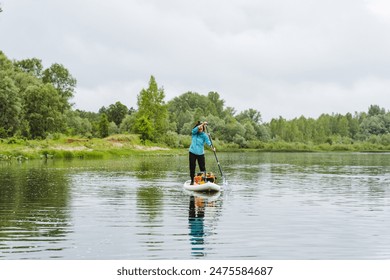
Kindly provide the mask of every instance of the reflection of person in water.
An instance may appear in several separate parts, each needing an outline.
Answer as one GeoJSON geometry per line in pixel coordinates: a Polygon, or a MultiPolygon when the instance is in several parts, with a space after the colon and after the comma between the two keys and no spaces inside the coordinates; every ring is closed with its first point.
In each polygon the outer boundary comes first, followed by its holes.
{"type": "Polygon", "coordinates": [[[197,197],[191,195],[190,199],[189,210],[189,225],[191,238],[192,250],[192,255],[197,256],[204,256],[204,233],[205,235],[204,226],[204,221],[205,207],[203,198],[197,197]]]}

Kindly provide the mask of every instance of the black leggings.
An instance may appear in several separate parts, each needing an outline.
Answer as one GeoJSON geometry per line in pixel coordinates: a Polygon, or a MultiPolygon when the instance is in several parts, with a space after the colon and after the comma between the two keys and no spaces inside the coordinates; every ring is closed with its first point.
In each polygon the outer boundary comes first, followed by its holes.
{"type": "Polygon", "coordinates": [[[205,158],[204,154],[202,155],[196,155],[190,152],[189,154],[189,158],[190,174],[191,180],[194,180],[195,174],[196,165],[196,161],[198,161],[198,164],[201,172],[205,172],[206,171],[205,164],[205,158]]]}

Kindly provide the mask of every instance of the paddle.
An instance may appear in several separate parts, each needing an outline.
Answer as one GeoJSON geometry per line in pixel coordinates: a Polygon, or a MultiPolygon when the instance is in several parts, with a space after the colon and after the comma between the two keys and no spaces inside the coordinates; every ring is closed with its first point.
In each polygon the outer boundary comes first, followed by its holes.
{"type": "Polygon", "coordinates": [[[220,172],[224,183],[225,183],[225,178],[223,174],[222,169],[217,156],[215,149],[213,145],[212,139],[207,127],[207,125],[205,125],[205,126],[207,133],[208,136],[211,143],[211,147],[214,149],[212,149],[214,153],[216,161],[218,165],[219,169],[220,172]]]}

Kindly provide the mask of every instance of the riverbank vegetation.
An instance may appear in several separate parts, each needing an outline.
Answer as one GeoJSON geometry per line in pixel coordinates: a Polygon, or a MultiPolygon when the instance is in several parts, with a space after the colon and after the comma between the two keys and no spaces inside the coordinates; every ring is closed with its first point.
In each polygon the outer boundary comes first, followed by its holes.
{"type": "MultiPolygon", "coordinates": [[[[120,102],[115,102],[103,107],[96,113],[73,109],[71,101],[76,87],[76,80],[63,65],[56,63],[45,70],[40,59],[9,60],[0,50],[0,159],[17,158],[80,158],[102,158],[110,156],[128,156],[149,151],[153,153],[183,153],[190,145],[190,131],[196,121],[207,120],[214,143],[219,151],[253,150],[266,151],[390,151],[390,112],[378,105],[370,105],[367,112],[322,114],[316,119],[303,116],[288,120],[282,117],[275,118],[268,122],[263,122],[260,111],[250,108],[239,113],[233,107],[226,107],[224,101],[217,92],[210,92],[205,95],[189,91],[166,102],[164,89],[158,86],[155,78],[151,75],[148,87],[139,91],[136,105],[129,108],[120,102]]],[[[279,116],[284,112],[274,112],[279,116]]]]}
{"type": "Polygon", "coordinates": [[[103,139],[99,138],[90,138],[92,139],[78,137],[70,138],[64,135],[57,134],[58,137],[49,137],[44,140],[22,139],[14,138],[0,139],[0,160],[11,160],[15,159],[19,161],[24,161],[30,159],[72,159],[76,158],[83,159],[101,159],[136,156],[155,155],[170,156],[184,153],[179,149],[171,149],[165,146],[157,146],[152,142],[142,143],[138,135],[112,135],[103,139]]]}

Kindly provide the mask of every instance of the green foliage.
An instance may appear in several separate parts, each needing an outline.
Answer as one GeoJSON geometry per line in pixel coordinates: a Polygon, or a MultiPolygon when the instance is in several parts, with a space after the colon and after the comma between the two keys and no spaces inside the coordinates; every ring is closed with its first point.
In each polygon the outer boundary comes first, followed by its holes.
{"type": "Polygon", "coordinates": [[[38,78],[41,78],[42,76],[43,67],[42,65],[42,61],[36,58],[31,58],[33,59],[26,59],[14,62],[15,67],[26,73],[30,74],[38,78]]]}
{"type": "Polygon", "coordinates": [[[134,131],[135,133],[134,123],[135,125],[136,115],[134,114],[130,115],[126,115],[124,119],[122,121],[120,125],[119,129],[121,133],[129,133],[134,131]]]}
{"type": "Polygon", "coordinates": [[[169,147],[174,148],[178,148],[180,145],[180,140],[179,136],[176,132],[170,131],[169,131],[164,135],[163,142],[169,147]]]}
{"type": "MultiPolygon", "coordinates": [[[[165,103],[164,88],[159,88],[154,77],[150,77],[148,88],[142,89],[137,97],[138,109],[128,108],[119,102],[101,108],[98,113],[73,110],[69,100],[73,97],[76,84],[76,80],[63,65],[55,63],[45,70],[40,59],[35,58],[11,61],[0,50],[0,138],[18,139],[24,137],[31,139],[50,139],[54,136],[63,134],[90,138],[95,137],[105,137],[119,133],[136,133],[144,143],[158,142],[171,147],[188,147],[191,141],[190,133],[196,121],[208,121],[210,131],[214,140],[223,149],[232,149],[245,148],[271,150],[341,150],[370,149],[383,150],[390,145],[390,112],[377,105],[370,105],[367,112],[340,114],[322,114],[317,119],[302,117],[287,120],[281,116],[263,124],[260,112],[251,108],[236,114],[235,109],[231,107],[225,107],[225,102],[217,92],[210,92],[206,95],[189,91],[165,103]]],[[[70,157],[64,153],[62,157],[70,157]]]]}
{"type": "Polygon", "coordinates": [[[221,96],[216,92],[209,92],[207,96],[208,102],[207,108],[205,112],[205,114],[209,114],[223,118],[225,115],[224,109],[224,105],[225,101],[219,97],[221,96]]]}
{"type": "Polygon", "coordinates": [[[80,114],[76,111],[68,111],[65,113],[66,119],[66,123],[68,128],[67,130],[69,135],[73,135],[88,136],[92,134],[92,125],[89,119],[80,117],[80,114]]]}
{"type": "Polygon", "coordinates": [[[224,114],[223,107],[224,101],[220,99],[219,94],[215,92],[210,92],[207,97],[198,93],[191,92],[187,92],[180,96],[176,97],[172,100],[167,103],[169,114],[169,118],[171,123],[176,123],[176,133],[186,134],[190,133],[190,130],[183,131],[184,126],[188,127],[192,126],[196,121],[201,120],[203,116],[207,116],[211,115],[215,116],[220,117],[224,114]]]}
{"type": "Polygon", "coordinates": [[[0,134],[0,138],[8,137],[9,136],[13,136],[17,130],[19,126],[20,121],[21,105],[21,101],[18,92],[18,90],[13,81],[10,77],[7,77],[5,71],[0,71],[0,134]]]}
{"type": "Polygon", "coordinates": [[[110,122],[108,128],[108,135],[111,135],[119,133],[119,129],[117,125],[116,126],[115,122],[110,122]]]}
{"type": "Polygon", "coordinates": [[[243,135],[240,136],[242,136],[247,140],[254,140],[258,139],[264,141],[269,139],[269,132],[268,132],[266,127],[262,124],[261,113],[258,111],[254,109],[249,109],[242,112],[235,117],[238,122],[244,126],[245,131],[243,135]]]}
{"type": "Polygon", "coordinates": [[[101,138],[105,138],[105,137],[109,136],[109,123],[107,115],[103,113],[101,116],[99,123],[99,134],[101,138]]]}
{"type": "Polygon", "coordinates": [[[143,116],[139,117],[138,117],[135,122],[135,131],[141,135],[141,138],[144,142],[153,138],[154,130],[153,126],[151,122],[147,117],[143,116]]]}
{"type": "Polygon", "coordinates": [[[73,97],[75,88],[77,82],[75,78],[73,78],[69,71],[62,65],[57,63],[55,63],[48,68],[44,70],[42,74],[42,81],[46,84],[50,84],[56,89],[58,93],[61,98],[62,106],[61,111],[63,112],[71,107],[69,100],[73,97]]]}
{"type": "Polygon", "coordinates": [[[281,117],[278,119],[272,119],[270,123],[271,138],[277,140],[282,140],[288,142],[299,142],[308,143],[313,142],[317,144],[327,143],[331,145],[346,144],[353,143],[359,141],[368,141],[373,135],[380,136],[390,133],[390,112],[386,113],[384,109],[380,109],[379,106],[371,105],[368,114],[364,113],[356,113],[352,116],[349,112],[345,115],[337,114],[328,115],[323,113],[318,119],[307,119],[303,116],[297,119],[287,121],[281,117]]]}
{"type": "Polygon", "coordinates": [[[380,106],[376,105],[370,105],[369,109],[368,110],[368,116],[371,117],[379,115],[383,115],[385,114],[385,110],[384,108],[380,108],[380,106]]]}
{"type": "Polygon", "coordinates": [[[149,87],[146,89],[142,89],[140,93],[137,98],[138,110],[136,114],[136,119],[135,128],[136,132],[141,134],[141,138],[145,140],[157,140],[162,137],[168,128],[168,112],[167,107],[164,100],[165,96],[164,90],[160,87],[159,89],[155,79],[152,75],[149,82],[149,87]]]}
{"type": "Polygon", "coordinates": [[[51,84],[42,84],[39,86],[35,86],[35,85],[28,87],[24,95],[24,118],[28,123],[29,127],[28,136],[35,138],[46,138],[47,133],[56,132],[60,132],[64,130],[64,118],[60,111],[62,104],[56,91],[51,84]]]}
{"type": "Polygon", "coordinates": [[[31,138],[45,138],[49,133],[61,132],[65,132],[64,112],[71,107],[68,100],[72,95],[75,81],[64,67],[56,64],[44,71],[40,60],[35,58],[12,62],[0,51],[0,110],[2,113],[0,117],[1,134],[7,136],[23,136],[31,138]],[[67,77],[60,77],[64,75],[67,77]]]}
{"type": "Polygon", "coordinates": [[[106,109],[107,108],[103,107],[99,110],[99,113],[105,113],[108,117],[109,122],[113,122],[118,126],[120,126],[121,123],[128,113],[129,111],[129,109],[124,105],[120,102],[119,101],[114,104],[108,105],[110,106],[106,109]]]}

